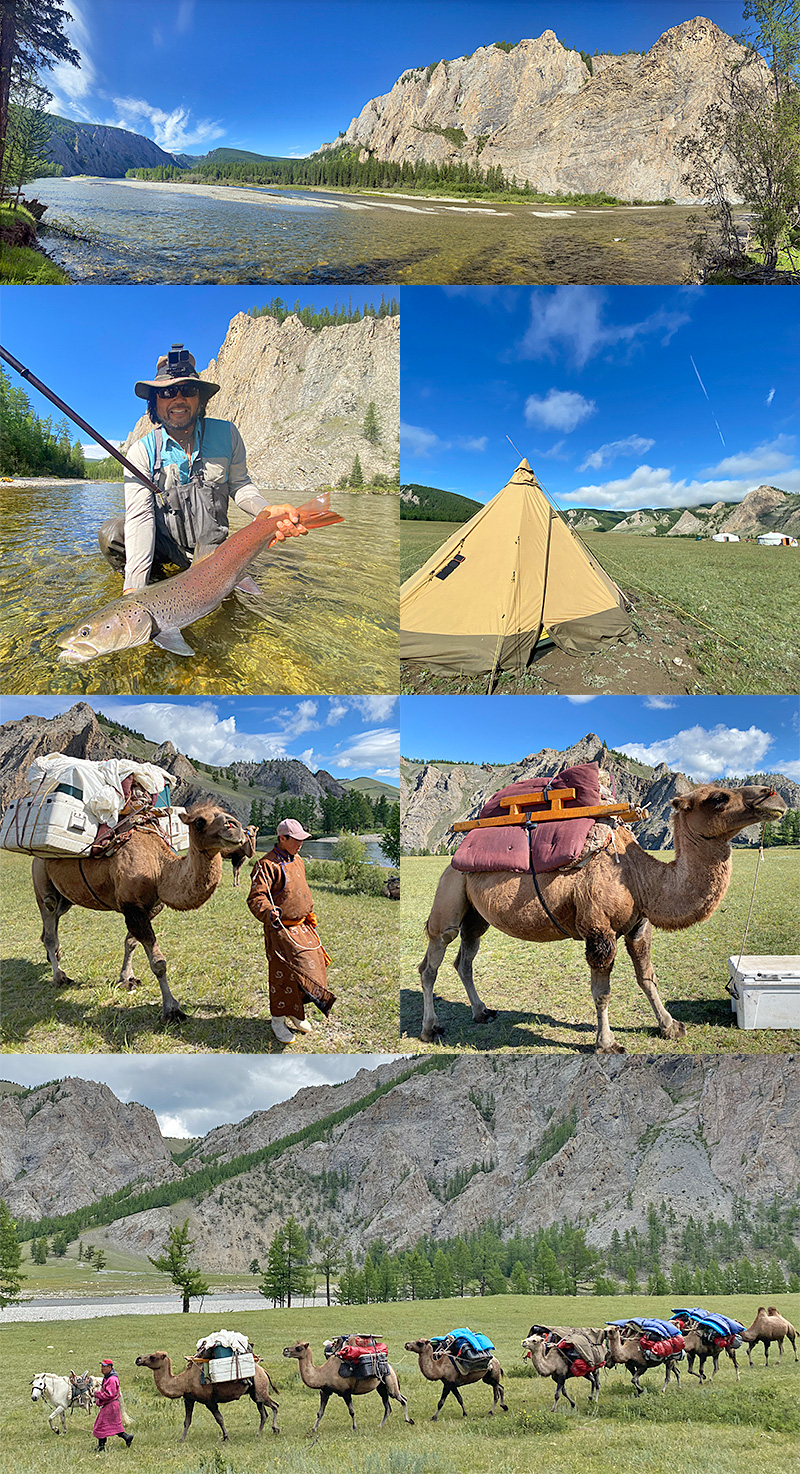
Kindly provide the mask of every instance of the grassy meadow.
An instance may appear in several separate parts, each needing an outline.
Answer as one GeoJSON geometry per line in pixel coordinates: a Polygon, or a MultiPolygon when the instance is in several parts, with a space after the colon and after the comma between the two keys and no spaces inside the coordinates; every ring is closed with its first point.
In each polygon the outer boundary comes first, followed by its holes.
{"type": "MultiPolygon", "coordinates": [[[[648,625],[664,609],[689,635],[688,655],[696,675],[693,691],[697,694],[795,693],[800,687],[800,549],[762,548],[753,543],[718,544],[711,541],[608,533],[584,535],[584,543],[633,602],[635,622],[646,645],[648,625]]],[[[401,580],[409,578],[456,529],[456,524],[401,520],[401,580]]],[[[442,677],[437,681],[426,680],[425,691],[452,689],[452,678],[442,677]]],[[[486,677],[459,683],[458,690],[486,691],[486,677]]],[[[502,677],[496,689],[504,690],[502,677]]]]}
{"type": "MultiPolygon", "coordinates": [[[[633,1053],[758,1053],[796,1050],[800,1044],[800,1030],[739,1030],[726,988],[729,956],[740,953],[752,891],[757,852],[734,850],[732,881],[720,908],[705,922],[681,932],[654,931],[653,960],[661,997],[670,1012],[688,1027],[685,1040],[663,1041],[658,1034],[650,1007],[638,986],[624,945],[620,945],[612,977],[610,1023],[618,1042],[633,1053]]],[[[519,941],[492,928],[483,937],[474,969],[476,988],[485,1005],[499,1011],[497,1020],[476,1027],[464,989],[454,969],[457,941],[449,947],[436,980],[437,1015],[445,1028],[444,1047],[478,1051],[514,1049],[593,1051],[595,1036],[595,1014],[582,942],[567,940],[547,945],[519,941]]],[[[417,970],[426,948],[424,928],[439,878],[450,861],[443,855],[402,859],[401,1026],[405,1046],[426,1051],[441,1046],[421,1044],[422,996],[417,970]]],[[[795,849],[770,848],[760,869],[745,955],[794,953],[797,949],[796,917],[800,908],[800,876],[795,849]]],[[[658,851],[655,858],[670,861],[672,852],[658,851]]]]}
{"type": "MultiPolygon", "coordinates": [[[[158,1396],[150,1371],[134,1367],[136,1356],[166,1349],[177,1372],[201,1335],[219,1327],[211,1303],[198,1313],[11,1325],[0,1330],[5,1368],[2,1469],[19,1474],[77,1474],[96,1467],[91,1414],[77,1411],[69,1417],[66,1437],[53,1437],[43,1409],[30,1401],[29,1382],[39,1370],[95,1369],[102,1357],[113,1355],[136,1437],[129,1454],[115,1438],[107,1456],[132,1474],[160,1474],[165,1466],[176,1474],[258,1474],[266,1467],[278,1474],[465,1474],[521,1474],[546,1469],[554,1474],[615,1474],[621,1469],[704,1471],[712,1466],[718,1474],[749,1474],[753,1467],[786,1474],[795,1466],[800,1417],[797,1404],[800,1370],[788,1351],[765,1368],[762,1350],[756,1351],[752,1370],[740,1352],[741,1380],[737,1385],[732,1364],[725,1359],[713,1386],[683,1375],[681,1387],[659,1396],[663,1378],[656,1370],[645,1374],[646,1395],[635,1399],[628,1375],[621,1369],[603,1373],[597,1413],[589,1412],[587,1383],[569,1384],[578,1411],[562,1402],[552,1414],[553,1382],[539,1378],[522,1358],[521,1342],[533,1321],[598,1325],[627,1313],[667,1316],[674,1302],[668,1297],[565,1298],[509,1296],[482,1299],[225,1313],[226,1327],[247,1332],[278,1388],[280,1437],[266,1430],[258,1442],[256,1411],[248,1398],[222,1409],[231,1441],[225,1446],[208,1410],[197,1408],[186,1445],[180,1445],[184,1405],[158,1396]],[[358,1433],[353,1436],[344,1404],[332,1398],[316,1438],[309,1442],[319,1396],[301,1385],[297,1363],[282,1357],[282,1348],[299,1340],[310,1341],[315,1361],[322,1362],[322,1339],[343,1330],[364,1328],[385,1338],[415,1425],[407,1426],[396,1404],[384,1430],[377,1430],[383,1409],[374,1393],[355,1399],[358,1433]],[[508,1412],[490,1417],[491,1393],[481,1382],[464,1390],[466,1421],[450,1397],[436,1426],[430,1423],[441,1388],[423,1379],[404,1341],[443,1332],[465,1323],[492,1337],[504,1370],[508,1412]]],[[[707,1301],[749,1324],[758,1305],[757,1295],[707,1301]]]]}
{"type": "MultiPolygon", "coordinates": [[[[56,989],[40,938],[41,922],[32,887],[30,858],[0,851],[0,888],[2,892],[4,1003],[4,1049],[15,1052],[146,1052],[205,1051],[282,1052],[272,1034],[262,929],[245,906],[250,874],[244,869],[240,889],[233,889],[230,866],[225,864],[219,890],[200,911],[180,913],[165,908],[155,920],[156,935],[166,958],[171,989],[190,1017],[184,1024],[160,1025],[160,991],[141,948],[134,959],[141,986],[132,992],[116,989],[126,928],[121,915],[73,907],[60,922],[62,965],[75,985],[56,989]]],[[[324,869],[309,861],[308,870],[322,940],[332,960],[327,979],[338,999],[327,1021],[312,1004],[306,1011],[314,1029],[287,1048],[293,1052],[334,1053],[391,1052],[398,1047],[397,996],[397,941],[400,905],[381,896],[356,895],[330,880],[316,878],[324,869]]]]}

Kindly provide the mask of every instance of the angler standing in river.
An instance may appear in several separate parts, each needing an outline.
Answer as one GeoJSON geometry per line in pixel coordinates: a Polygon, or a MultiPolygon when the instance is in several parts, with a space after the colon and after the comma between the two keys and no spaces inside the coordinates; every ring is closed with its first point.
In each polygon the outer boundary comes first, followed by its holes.
{"type": "MultiPolygon", "coordinates": [[[[253,517],[266,509],[271,516],[285,514],[276,534],[276,541],[308,531],[299,522],[296,508],[287,504],[270,506],[250,480],[242,437],[231,421],[206,419],[206,406],[220,386],[200,379],[193,356],[180,344],[174,344],[169,353],[158,358],[155,379],[136,382],[135,395],[147,400],[148,416],[155,427],[130,448],[127,458],[161,489],[161,497],[125,470],[125,512],[103,522],[98,534],[101,551],[115,569],[124,570],[124,593],[144,588],[151,574],[170,562],[183,570],[223,542],[228,535],[228,506],[230,499],[253,517]]],[[[251,580],[243,579],[239,586],[250,592],[259,592],[251,580]]]]}
{"type": "Polygon", "coordinates": [[[327,966],[331,963],[318,935],[312,897],[306,880],[304,864],[299,854],[303,840],[309,836],[300,823],[292,819],[282,819],[278,825],[276,845],[254,867],[248,902],[249,909],[264,925],[265,948],[268,962],[271,1027],[278,1042],[291,1043],[295,1032],[309,1032],[310,1026],[304,1017],[304,1001],[313,1001],[327,1018],[336,996],[327,988],[327,966]]]}

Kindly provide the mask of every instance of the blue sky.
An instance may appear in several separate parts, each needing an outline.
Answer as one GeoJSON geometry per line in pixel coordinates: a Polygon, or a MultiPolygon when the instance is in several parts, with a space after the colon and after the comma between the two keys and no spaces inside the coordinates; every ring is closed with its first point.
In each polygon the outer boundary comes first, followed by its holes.
{"type": "MultiPolygon", "coordinates": [[[[374,777],[390,784],[398,782],[399,736],[397,729],[397,698],[389,696],[255,697],[171,697],[163,700],[108,696],[95,698],[89,703],[97,711],[138,731],[154,742],[170,741],[189,758],[220,766],[234,762],[289,757],[298,759],[314,770],[324,768],[338,778],[374,777]]],[[[0,708],[2,722],[16,721],[29,714],[51,718],[75,705],[73,697],[41,696],[3,696],[0,708]]]]}
{"type": "Polygon", "coordinates": [[[401,698],[402,754],[409,759],[510,763],[546,748],[562,750],[592,732],[609,746],[653,767],[662,761],[699,782],[713,781],[722,776],[742,776],[750,772],[780,771],[800,782],[800,698],[794,696],[712,697],[597,697],[513,696],[509,697],[429,696],[401,698]]]}
{"type": "MultiPolygon", "coordinates": [[[[361,309],[366,304],[379,305],[383,288],[316,287],[309,289],[293,286],[196,286],[82,287],[78,293],[47,286],[32,293],[28,287],[3,287],[3,343],[6,349],[110,441],[121,444],[142,413],[145,403],[134,395],[134,382],[154,376],[157,358],[179,340],[194,354],[198,369],[203,370],[220,349],[232,317],[279,296],[290,303],[333,309],[335,303],[361,309]]],[[[24,388],[37,414],[60,419],[59,411],[12,370],[7,370],[15,387],[24,388]]],[[[75,427],[74,435],[86,444],[86,435],[75,427]]],[[[398,296],[397,289],[387,289],[386,296],[398,296]]]]}
{"type": "Polygon", "coordinates": [[[202,1135],[227,1122],[237,1122],[257,1110],[267,1110],[306,1087],[337,1084],[354,1077],[362,1069],[373,1070],[397,1057],[393,1055],[325,1055],[272,1058],[268,1056],[237,1055],[234,1069],[228,1056],[170,1055],[169,1068],[164,1069],[164,1056],[123,1054],[106,1056],[66,1055],[13,1055],[6,1055],[0,1065],[0,1077],[30,1088],[58,1078],[80,1078],[106,1084],[123,1103],[137,1102],[154,1110],[163,1135],[179,1137],[202,1135]]]}
{"type": "Polygon", "coordinates": [[[548,3],[506,3],[502,0],[346,0],[162,0],[64,0],[73,17],[69,35],[83,58],[80,70],[60,65],[51,74],[52,110],[72,119],[123,127],[150,137],[169,151],[201,153],[222,145],[287,156],[305,155],[338,135],[371,97],[387,92],[405,69],[465,54],[495,41],[537,36],[549,28],[571,47],[592,51],[648,50],[663,32],[700,12],[730,34],[742,29],[741,4],[718,0],[552,0],[548,3]]]}
{"type": "Polygon", "coordinates": [[[503,487],[519,460],[506,435],[529,460],[546,490],[563,507],[635,508],[738,501],[762,483],[800,493],[800,297],[792,287],[747,294],[736,288],[550,287],[415,287],[402,291],[401,479],[434,486],[486,501],[503,487]]]}

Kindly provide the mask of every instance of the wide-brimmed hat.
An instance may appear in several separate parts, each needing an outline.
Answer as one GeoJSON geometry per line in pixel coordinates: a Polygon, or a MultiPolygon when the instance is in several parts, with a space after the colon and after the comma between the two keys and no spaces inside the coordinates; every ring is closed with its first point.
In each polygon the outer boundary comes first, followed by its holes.
{"type": "Polygon", "coordinates": [[[139,398],[148,399],[151,390],[163,389],[179,381],[190,379],[197,382],[200,395],[206,403],[220,389],[219,385],[201,379],[197,371],[194,356],[183,348],[183,344],[173,344],[170,353],[160,356],[157,361],[156,376],[153,380],[138,380],[135,385],[135,393],[139,398]]]}
{"type": "Polygon", "coordinates": [[[282,819],[277,826],[277,835],[289,837],[299,840],[303,840],[310,836],[310,832],[306,831],[298,821],[293,819],[282,819]]]}

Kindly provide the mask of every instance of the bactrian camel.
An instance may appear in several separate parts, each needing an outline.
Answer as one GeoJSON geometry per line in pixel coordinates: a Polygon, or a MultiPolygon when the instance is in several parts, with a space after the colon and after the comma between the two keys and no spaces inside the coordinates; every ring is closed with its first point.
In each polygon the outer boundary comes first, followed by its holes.
{"type": "Polygon", "coordinates": [[[222,857],[241,846],[247,837],[239,821],[215,805],[206,802],[180,815],[189,828],[189,851],[178,856],[160,836],[150,829],[135,829],[130,838],[108,857],[36,858],[33,862],[33,884],[43,924],[42,941],[53,969],[54,984],[69,985],[72,981],[60,967],[59,920],[73,905],[123,914],[128,929],[118,986],[131,990],[140,981],[133,975],[132,956],[140,941],[160,986],[162,998],[161,1022],[180,1021],[187,1017],[170,990],[167,979],[167,963],[153,933],[152,918],[165,906],[178,911],[196,911],[210,899],[222,878],[222,857]]]}
{"type": "Polygon", "coordinates": [[[297,1359],[302,1382],[309,1388],[320,1392],[320,1404],[312,1434],[317,1431],[331,1396],[339,1396],[345,1403],[351,1417],[352,1431],[357,1431],[352,1400],[352,1396],[377,1391],[383,1403],[384,1413],[379,1427],[383,1427],[391,1411],[390,1399],[398,1401],[403,1409],[405,1421],[413,1426],[413,1420],[409,1416],[406,1398],[401,1394],[397,1372],[390,1366],[385,1380],[376,1376],[364,1377],[343,1376],[340,1371],[341,1363],[336,1355],[332,1354],[321,1367],[315,1367],[313,1361],[309,1342],[301,1342],[284,1348],[283,1357],[297,1359]]]}
{"type": "Polygon", "coordinates": [[[460,934],[460,946],[454,964],[468,995],[476,1024],[497,1017],[481,1000],[473,982],[473,965],[482,937],[490,925],[515,938],[537,942],[583,940],[597,1018],[596,1050],[600,1054],[625,1052],[615,1041],[609,1023],[610,981],[619,939],[623,939],[640,986],[653,1010],[663,1039],[683,1038],[686,1026],[672,1017],[659,996],[651,958],[652,928],[680,931],[708,918],[723,900],[731,875],[731,839],[745,828],[780,817],[787,806],[769,787],[752,785],[734,789],[707,784],[673,800],[675,860],[666,864],[643,851],[630,830],[621,825],[615,832],[615,848],[597,852],[582,868],[540,874],[536,878],[550,917],[538,898],[531,875],[506,872],[465,874],[450,866],[441,877],[426,928],[430,944],[419,968],[424,1000],[422,1039],[428,1043],[443,1032],[435,1011],[434,986],[447,946],[460,934]]]}
{"type": "MultiPolygon", "coordinates": [[[[552,1410],[554,1412],[562,1394],[575,1410],[576,1404],[566,1390],[566,1383],[573,1375],[571,1363],[556,1345],[546,1346],[546,1337],[539,1333],[533,1333],[521,1342],[538,1375],[552,1378],[557,1385],[552,1410]]],[[[555,1333],[560,1339],[571,1340],[577,1336],[588,1354],[584,1359],[588,1362],[590,1354],[595,1363],[584,1375],[591,1388],[589,1400],[597,1404],[600,1387],[600,1370],[605,1361],[605,1350],[602,1331],[593,1329],[562,1330],[555,1327],[555,1333]]]]}
{"type": "Polygon", "coordinates": [[[271,1398],[270,1392],[276,1390],[266,1370],[257,1363],[254,1378],[221,1383],[201,1382],[201,1365],[191,1361],[184,1371],[173,1376],[171,1361],[166,1352],[158,1351],[137,1358],[135,1365],[152,1369],[156,1388],[163,1397],[170,1399],[183,1399],[185,1410],[183,1433],[180,1442],[185,1442],[191,1424],[195,1405],[199,1403],[208,1408],[222,1432],[223,1443],[228,1441],[228,1435],[218,1404],[235,1401],[247,1394],[256,1405],[260,1416],[259,1435],[263,1430],[267,1417],[267,1408],[272,1410],[272,1432],[278,1434],[277,1420],[278,1403],[271,1398]]]}
{"type": "Polygon", "coordinates": [[[645,1390],[641,1385],[640,1378],[644,1373],[654,1367],[663,1366],[665,1370],[665,1380],[661,1391],[665,1392],[672,1376],[680,1386],[680,1375],[678,1367],[680,1352],[665,1358],[660,1362],[650,1362],[645,1356],[640,1345],[640,1333],[631,1328],[632,1335],[624,1337],[619,1326],[610,1326],[607,1331],[607,1349],[606,1362],[608,1366],[621,1365],[626,1366],[630,1374],[636,1395],[642,1395],[645,1390]]]}
{"type": "Polygon", "coordinates": [[[769,1345],[774,1342],[778,1343],[779,1360],[782,1356],[783,1342],[787,1338],[792,1346],[795,1360],[798,1360],[796,1341],[797,1332],[792,1324],[774,1306],[767,1309],[759,1307],[754,1321],[751,1327],[742,1332],[743,1342],[746,1346],[749,1363],[752,1367],[752,1350],[759,1342],[764,1346],[765,1356],[765,1365],[768,1365],[769,1345]]]}
{"type": "Polygon", "coordinates": [[[421,1338],[405,1343],[405,1349],[417,1354],[420,1371],[427,1380],[443,1382],[443,1389],[436,1411],[430,1421],[436,1421],[448,1396],[452,1394],[460,1406],[465,1418],[467,1414],[459,1389],[464,1386],[481,1381],[489,1385],[493,1391],[493,1403],[489,1414],[493,1415],[498,1404],[504,1412],[508,1410],[505,1402],[503,1380],[504,1372],[497,1358],[493,1356],[489,1366],[465,1372],[459,1371],[448,1353],[435,1355],[430,1339],[421,1338]]]}
{"type": "Polygon", "coordinates": [[[704,1338],[700,1328],[691,1322],[682,1331],[687,1359],[687,1370],[689,1375],[697,1376],[701,1383],[707,1379],[704,1372],[705,1363],[710,1358],[713,1364],[712,1381],[718,1372],[720,1355],[724,1352],[734,1365],[737,1381],[741,1379],[735,1349],[726,1347],[717,1347],[710,1341],[704,1338]],[[695,1359],[697,1359],[699,1368],[698,1372],[693,1371],[695,1359]]]}

